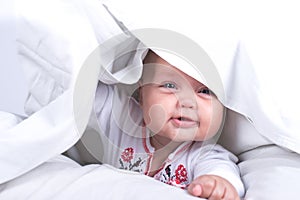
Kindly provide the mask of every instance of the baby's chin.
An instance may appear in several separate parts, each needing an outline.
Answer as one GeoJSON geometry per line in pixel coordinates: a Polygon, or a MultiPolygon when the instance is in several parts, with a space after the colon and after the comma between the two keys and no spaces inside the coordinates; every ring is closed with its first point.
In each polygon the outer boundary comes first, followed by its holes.
{"type": "Polygon", "coordinates": [[[204,141],[210,139],[211,137],[204,133],[202,133],[196,130],[192,130],[182,129],[181,130],[177,130],[179,131],[171,138],[168,138],[175,142],[179,142],[194,141],[204,141]]]}

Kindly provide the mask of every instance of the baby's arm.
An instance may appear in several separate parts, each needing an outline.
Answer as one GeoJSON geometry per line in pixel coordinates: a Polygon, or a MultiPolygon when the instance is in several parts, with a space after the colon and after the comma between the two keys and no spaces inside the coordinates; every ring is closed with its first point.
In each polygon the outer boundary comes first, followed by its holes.
{"type": "Polygon", "coordinates": [[[236,163],[238,161],[237,157],[219,145],[208,144],[204,145],[199,144],[195,144],[191,150],[193,155],[191,155],[193,158],[191,165],[193,166],[193,176],[192,181],[188,187],[188,191],[190,194],[204,198],[208,198],[209,200],[216,199],[234,199],[234,200],[238,199],[244,195],[244,187],[240,177],[239,169],[236,163]],[[224,195],[224,198],[221,197],[224,195]]]}
{"type": "Polygon", "coordinates": [[[240,199],[236,189],[233,186],[230,182],[223,178],[219,176],[215,175],[202,175],[193,180],[193,181],[188,187],[188,192],[194,196],[210,199],[208,200],[238,200],[240,199]]]}

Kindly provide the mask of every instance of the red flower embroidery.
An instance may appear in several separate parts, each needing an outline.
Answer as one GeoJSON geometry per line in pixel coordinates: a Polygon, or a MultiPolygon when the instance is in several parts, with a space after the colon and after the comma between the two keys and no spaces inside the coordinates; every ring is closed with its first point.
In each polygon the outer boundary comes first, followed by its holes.
{"type": "Polygon", "coordinates": [[[129,162],[133,159],[133,155],[134,151],[133,148],[129,147],[130,148],[126,148],[122,153],[121,157],[124,162],[129,162]]]}
{"type": "Polygon", "coordinates": [[[183,182],[187,181],[187,171],[185,167],[181,164],[180,164],[175,171],[176,180],[175,178],[176,184],[179,184],[183,182]]]}

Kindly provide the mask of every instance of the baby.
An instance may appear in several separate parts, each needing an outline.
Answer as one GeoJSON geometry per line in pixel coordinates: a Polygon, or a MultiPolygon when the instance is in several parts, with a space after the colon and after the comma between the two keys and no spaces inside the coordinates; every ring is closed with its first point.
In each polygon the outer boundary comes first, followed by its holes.
{"type": "Polygon", "coordinates": [[[238,199],[244,192],[243,185],[239,176],[239,171],[236,165],[237,158],[232,154],[220,146],[209,142],[218,132],[223,122],[224,108],[213,92],[206,86],[170,64],[149,49],[144,61],[143,75],[139,83],[138,98],[122,94],[119,86],[99,83],[96,95],[96,112],[101,132],[109,142],[104,142],[105,154],[102,161],[118,168],[142,173],[168,184],[187,189],[189,193],[195,196],[211,199],[238,199]],[[119,111],[121,115],[127,112],[131,115],[119,123],[120,119],[114,111],[114,106],[127,105],[128,111],[123,106],[119,111]],[[138,126],[132,126],[124,125],[134,120],[138,126]]]}

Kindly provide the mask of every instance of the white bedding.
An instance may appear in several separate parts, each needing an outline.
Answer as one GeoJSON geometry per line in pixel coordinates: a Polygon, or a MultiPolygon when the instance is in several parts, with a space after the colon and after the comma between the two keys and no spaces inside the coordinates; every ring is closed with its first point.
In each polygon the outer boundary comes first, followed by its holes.
{"type": "Polygon", "coordinates": [[[68,158],[61,156],[57,156],[54,158],[49,160],[38,167],[23,175],[5,184],[0,185],[0,199],[10,200],[11,199],[17,200],[32,199],[36,200],[41,199],[50,200],[57,199],[61,200],[72,199],[76,200],[89,199],[105,199],[109,200],[118,199],[143,199],[147,200],[158,199],[199,199],[187,194],[185,190],[173,187],[157,181],[149,177],[131,172],[127,171],[121,171],[113,168],[107,165],[88,165],[83,167],[68,158]]]}
{"type": "MultiPolygon", "coordinates": [[[[0,172],[0,199],[154,199],[195,199],[182,190],[155,181],[148,177],[114,170],[106,165],[90,165],[82,166],[60,154],[72,147],[81,137],[88,121],[97,80],[98,69],[94,66],[90,68],[81,68],[86,59],[98,46],[108,39],[122,32],[124,27],[117,23],[103,6],[101,1],[93,0],[53,0],[49,1],[27,0],[18,0],[16,6],[18,15],[17,22],[17,44],[19,52],[18,56],[26,78],[30,94],[25,105],[25,110],[29,117],[25,120],[9,113],[0,112],[0,172]]],[[[299,123],[299,96],[293,95],[298,81],[293,72],[299,62],[295,52],[300,44],[293,26],[296,18],[295,6],[290,6],[291,10],[283,19],[277,16],[275,11],[282,6],[276,3],[270,13],[274,18],[263,18],[267,5],[261,5],[258,20],[256,25],[248,23],[242,25],[243,31],[237,31],[242,20],[250,20],[243,12],[245,7],[236,2],[228,2],[219,9],[212,4],[202,2],[201,9],[189,14],[198,14],[198,23],[202,22],[204,27],[200,35],[187,27],[183,33],[200,43],[215,61],[225,87],[226,98],[223,103],[230,109],[223,134],[220,142],[239,156],[241,174],[247,190],[245,199],[274,200],[299,198],[298,186],[300,162],[299,154],[290,151],[300,152],[299,123]],[[277,24],[270,27],[262,37],[254,37],[251,30],[261,29],[266,21],[275,19],[277,24]],[[279,47],[278,52],[273,49],[272,44],[285,33],[273,31],[280,25],[293,34],[277,43],[279,47]],[[211,8],[216,8],[219,14],[228,12],[235,13],[236,6],[240,6],[239,16],[233,15],[221,21],[217,18],[209,18],[216,15],[211,8]],[[210,27],[212,22],[217,24],[212,34],[210,27]],[[285,91],[289,91],[287,96],[293,98],[284,98],[285,91]],[[275,33],[270,39],[266,33],[275,33]],[[290,46],[286,46],[285,39],[288,39],[290,46]],[[278,93],[282,93],[279,99],[275,99],[278,93]],[[230,3],[237,4],[230,8],[230,3]],[[226,20],[233,20],[231,25],[226,20]],[[291,27],[284,23],[291,22],[291,27]],[[286,71],[287,77],[283,76],[286,71]]],[[[156,18],[150,18],[154,5],[166,6],[172,4],[167,1],[163,3],[154,1],[144,2],[129,1],[125,4],[119,1],[106,1],[105,3],[114,15],[128,27],[152,27],[157,23],[159,27],[169,28],[178,31],[181,23],[165,23],[169,20],[173,19],[171,13],[165,22],[158,17],[164,14],[163,10],[156,10],[156,18]],[[133,8],[130,3],[135,3],[139,9],[133,8]],[[140,20],[146,23],[131,23],[140,20]]],[[[91,133],[85,133],[83,143],[95,155],[98,151],[97,142],[85,139],[91,133]]],[[[72,153],[72,157],[87,163],[79,147],[77,154],[72,153]]],[[[256,8],[250,3],[246,13],[256,8]]],[[[175,2],[173,13],[180,7],[175,2]]],[[[194,26],[189,20],[185,25],[194,26]]]]}

